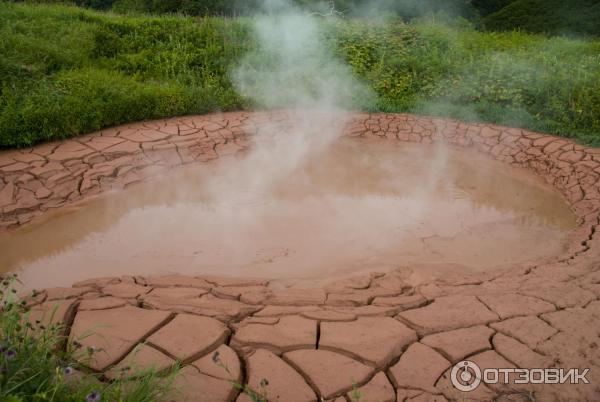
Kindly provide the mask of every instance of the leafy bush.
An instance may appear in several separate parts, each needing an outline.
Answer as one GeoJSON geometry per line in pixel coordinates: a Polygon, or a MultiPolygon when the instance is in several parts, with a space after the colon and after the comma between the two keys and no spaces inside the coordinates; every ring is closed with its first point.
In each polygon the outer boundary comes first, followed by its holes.
{"type": "Polygon", "coordinates": [[[49,317],[41,322],[32,321],[29,316],[29,310],[25,301],[20,301],[13,294],[15,277],[2,279],[0,286],[0,299],[2,306],[0,313],[0,400],[8,402],[39,401],[73,402],[88,401],[152,402],[163,400],[170,390],[175,371],[165,378],[158,378],[155,372],[149,371],[142,373],[134,380],[121,379],[108,383],[102,383],[92,374],[84,374],[78,362],[90,356],[93,351],[79,349],[76,342],[68,343],[61,325],[44,326],[44,321],[51,321],[49,317]]]}

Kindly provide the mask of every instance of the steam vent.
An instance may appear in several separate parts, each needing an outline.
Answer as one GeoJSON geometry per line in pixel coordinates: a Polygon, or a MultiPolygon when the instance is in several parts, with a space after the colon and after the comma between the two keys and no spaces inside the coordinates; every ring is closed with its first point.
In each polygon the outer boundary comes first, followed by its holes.
{"type": "Polygon", "coordinates": [[[5,271],[18,273],[25,291],[39,290],[29,299],[31,322],[64,323],[69,338],[95,350],[80,370],[101,373],[105,382],[152,367],[164,372],[180,361],[183,367],[175,379],[174,401],[250,401],[231,381],[264,391],[272,401],[349,400],[359,394],[364,401],[528,400],[553,401],[598,400],[600,365],[597,342],[600,316],[600,240],[596,230],[600,205],[600,151],[556,137],[518,129],[399,114],[344,114],[341,134],[322,150],[309,149],[307,160],[295,161],[270,183],[251,186],[256,192],[246,192],[244,170],[262,161],[252,150],[286,135],[292,121],[287,111],[204,115],[130,124],[63,141],[0,153],[0,262],[5,271]],[[452,366],[466,358],[481,368],[589,368],[586,384],[517,384],[515,373],[496,383],[482,384],[468,394],[452,385],[452,366]],[[216,186],[214,175],[233,185],[216,186]]]}

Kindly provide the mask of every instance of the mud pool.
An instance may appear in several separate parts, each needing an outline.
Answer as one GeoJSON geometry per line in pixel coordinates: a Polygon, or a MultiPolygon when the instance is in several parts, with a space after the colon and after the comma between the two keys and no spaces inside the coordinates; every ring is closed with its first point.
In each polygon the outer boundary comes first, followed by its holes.
{"type": "Polygon", "coordinates": [[[266,191],[257,192],[252,184],[235,186],[224,193],[212,186],[223,172],[236,167],[242,156],[174,170],[159,178],[46,214],[44,219],[2,235],[0,239],[0,268],[18,273],[27,287],[64,286],[89,277],[170,274],[263,277],[272,279],[319,278],[360,271],[400,267],[438,266],[449,271],[480,271],[549,257],[563,252],[569,233],[576,225],[575,216],[559,193],[532,173],[491,159],[472,150],[444,146],[345,138],[336,142],[326,151],[312,157],[266,191]]]}

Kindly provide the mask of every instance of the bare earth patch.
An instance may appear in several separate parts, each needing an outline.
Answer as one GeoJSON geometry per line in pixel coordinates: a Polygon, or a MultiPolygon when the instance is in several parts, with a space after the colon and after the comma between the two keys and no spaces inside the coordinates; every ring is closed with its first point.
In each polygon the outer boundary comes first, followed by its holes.
{"type": "MultiPolygon", "coordinates": [[[[65,322],[73,340],[92,330],[96,333],[83,341],[101,350],[89,366],[113,379],[123,367],[136,363],[166,368],[179,359],[186,365],[178,382],[182,391],[172,398],[178,401],[246,401],[227,380],[233,379],[259,388],[263,378],[269,380],[266,389],[271,401],[311,401],[345,397],[357,386],[366,401],[516,400],[524,400],[531,392],[539,401],[600,400],[600,237],[597,230],[600,206],[600,150],[582,147],[565,139],[509,128],[406,115],[355,114],[346,130],[347,136],[427,143],[441,141],[474,149],[506,163],[533,171],[562,193],[577,217],[577,227],[572,231],[564,254],[498,270],[430,276],[416,281],[405,268],[370,271],[330,280],[296,281],[194,275],[161,277],[125,276],[85,280],[70,287],[45,289],[33,302],[36,319],[42,319],[60,305],[52,320],[65,322]],[[485,367],[537,367],[590,368],[588,385],[520,385],[512,383],[483,386],[470,393],[462,393],[451,386],[448,373],[453,364],[467,358],[485,367]],[[218,350],[217,360],[229,369],[229,374],[213,361],[214,352],[218,350]]],[[[46,144],[30,149],[0,153],[0,223],[6,235],[51,210],[150,178],[184,164],[201,163],[250,147],[249,125],[283,118],[284,112],[268,113],[239,113],[179,118],[121,126],[59,143],[46,144]]]]}

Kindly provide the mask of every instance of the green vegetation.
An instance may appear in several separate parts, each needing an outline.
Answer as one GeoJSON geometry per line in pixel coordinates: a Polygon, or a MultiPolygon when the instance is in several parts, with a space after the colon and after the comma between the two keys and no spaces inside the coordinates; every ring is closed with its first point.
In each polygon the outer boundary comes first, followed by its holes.
{"type": "MultiPolygon", "coordinates": [[[[413,19],[435,14],[450,17],[462,17],[469,20],[480,28],[495,31],[505,31],[520,30],[528,32],[556,35],[600,35],[600,3],[596,0],[401,0],[284,0],[290,3],[311,11],[323,14],[330,12],[332,3],[335,10],[350,18],[378,15],[394,15],[407,21],[413,19]]],[[[24,0],[34,2],[71,4],[105,11],[110,10],[124,14],[149,13],[153,14],[176,13],[192,16],[237,16],[250,15],[260,8],[265,0],[81,0],[24,0]]]]}
{"type": "MultiPolygon", "coordinates": [[[[261,107],[238,95],[230,79],[230,73],[242,56],[256,48],[251,32],[249,19],[133,16],[121,16],[65,6],[0,3],[0,147],[26,146],[42,141],[67,137],[130,121],[178,115],[261,107]]],[[[364,20],[323,19],[326,34],[323,39],[333,52],[348,63],[357,77],[373,88],[378,97],[364,108],[374,111],[408,111],[519,126],[575,138],[583,142],[600,145],[600,41],[545,37],[520,33],[482,33],[465,24],[458,26],[423,20],[407,24],[395,19],[387,23],[364,20]]]]}
{"type": "MultiPolygon", "coordinates": [[[[170,13],[179,13],[192,16],[241,16],[253,14],[263,6],[265,0],[102,0],[33,0],[33,2],[71,4],[104,11],[111,10],[121,13],[151,13],[155,14],[170,13]]],[[[476,8],[472,7],[469,0],[333,0],[334,8],[348,17],[352,17],[384,13],[394,14],[406,19],[420,17],[429,13],[442,12],[454,16],[476,17],[476,8]]],[[[289,4],[297,6],[313,12],[328,13],[331,8],[330,0],[284,0],[289,4]]]]}
{"type": "Polygon", "coordinates": [[[64,328],[60,325],[49,323],[52,317],[44,317],[40,322],[32,319],[26,302],[18,300],[14,293],[15,277],[0,279],[0,301],[2,305],[0,312],[0,400],[7,402],[42,401],[69,402],[78,402],[82,401],[153,402],[165,399],[171,389],[172,380],[177,373],[177,368],[164,378],[159,378],[155,372],[147,371],[139,374],[135,380],[120,379],[109,383],[102,383],[92,374],[85,374],[78,362],[90,358],[95,351],[82,349],[76,341],[69,343],[64,335],[64,328]]]}
{"type": "Polygon", "coordinates": [[[174,17],[152,18],[115,17],[72,7],[15,5],[3,3],[0,11],[0,146],[21,146],[44,140],[67,137],[123,122],[163,116],[233,109],[242,106],[225,75],[227,67],[241,52],[245,42],[244,28],[234,21],[218,20],[202,20],[197,23],[190,19],[174,17]]]}
{"type": "Polygon", "coordinates": [[[483,19],[483,25],[486,29],[498,31],[507,30],[518,28],[528,32],[556,34],[579,35],[589,35],[600,36],[600,3],[596,0],[572,0],[568,1],[560,0],[514,0],[483,19]]]}

